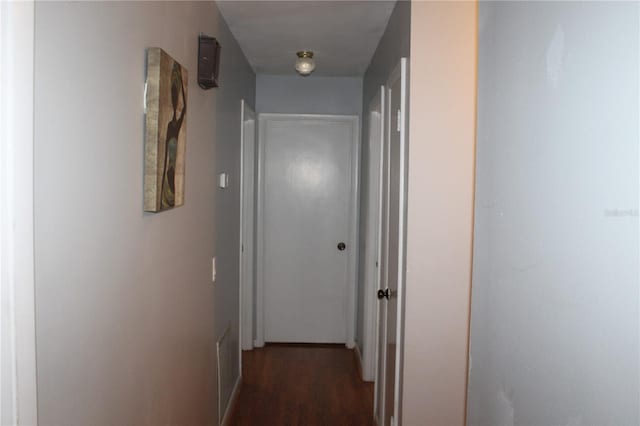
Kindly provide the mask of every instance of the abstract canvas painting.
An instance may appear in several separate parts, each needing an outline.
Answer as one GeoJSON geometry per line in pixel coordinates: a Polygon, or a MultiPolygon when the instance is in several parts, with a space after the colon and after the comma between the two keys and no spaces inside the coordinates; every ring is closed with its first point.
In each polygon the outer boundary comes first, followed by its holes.
{"type": "Polygon", "coordinates": [[[187,70],[160,48],[149,48],[147,52],[146,110],[144,191],[144,210],[150,212],[158,212],[183,205],[184,200],[186,126],[188,75],[187,70]]]}

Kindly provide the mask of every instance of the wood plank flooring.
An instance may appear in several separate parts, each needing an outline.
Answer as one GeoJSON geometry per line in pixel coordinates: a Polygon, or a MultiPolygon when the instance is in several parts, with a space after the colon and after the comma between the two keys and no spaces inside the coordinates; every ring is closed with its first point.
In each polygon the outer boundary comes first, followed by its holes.
{"type": "Polygon", "coordinates": [[[346,349],[343,345],[297,345],[271,344],[262,348],[243,352],[243,384],[231,415],[229,425],[234,426],[319,425],[340,425],[373,426],[373,383],[362,382],[353,350],[346,349]]]}

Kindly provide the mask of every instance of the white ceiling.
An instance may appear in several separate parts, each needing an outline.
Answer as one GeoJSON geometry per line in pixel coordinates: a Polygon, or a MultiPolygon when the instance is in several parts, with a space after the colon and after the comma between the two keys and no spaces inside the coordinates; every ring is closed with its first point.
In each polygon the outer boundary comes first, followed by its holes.
{"type": "Polygon", "coordinates": [[[296,57],[296,52],[302,50],[313,50],[317,66],[314,75],[333,76],[362,76],[368,66],[386,26],[396,1],[346,1],[221,1],[217,3],[224,18],[256,73],[261,74],[296,74],[293,67],[296,57]]]}

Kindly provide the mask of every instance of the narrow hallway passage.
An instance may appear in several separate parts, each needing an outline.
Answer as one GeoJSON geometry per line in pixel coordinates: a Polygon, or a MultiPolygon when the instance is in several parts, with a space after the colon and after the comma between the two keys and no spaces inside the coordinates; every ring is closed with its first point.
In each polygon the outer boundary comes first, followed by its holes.
{"type": "Polygon", "coordinates": [[[263,348],[243,353],[243,383],[229,423],[234,426],[251,425],[373,425],[373,383],[363,382],[359,374],[354,352],[341,345],[269,344],[263,348]]]}

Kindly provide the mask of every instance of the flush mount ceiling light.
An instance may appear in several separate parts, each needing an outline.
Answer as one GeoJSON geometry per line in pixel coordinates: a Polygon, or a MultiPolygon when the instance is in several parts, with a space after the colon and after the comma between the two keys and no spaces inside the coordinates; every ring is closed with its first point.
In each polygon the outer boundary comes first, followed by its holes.
{"type": "Polygon", "coordinates": [[[301,51],[297,52],[297,59],[295,64],[295,68],[298,73],[303,76],[308,76],[314,71],[315,67],[315,62],[313,58],[313,51],[301,51]]]}

